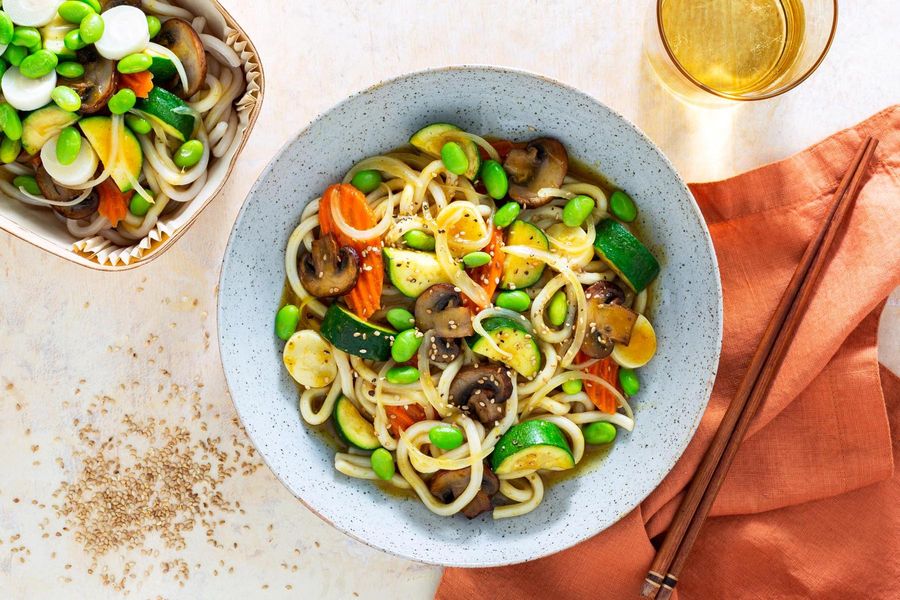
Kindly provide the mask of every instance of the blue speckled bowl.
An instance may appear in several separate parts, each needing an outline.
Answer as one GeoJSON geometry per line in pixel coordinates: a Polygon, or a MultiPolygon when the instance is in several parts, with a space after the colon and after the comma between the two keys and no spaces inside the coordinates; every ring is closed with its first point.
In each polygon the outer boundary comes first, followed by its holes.
{"type": "Polygon", "coordinates": [[[349,535],[371,546],[414,560],[443,565],[479,567],[522,562],[560,551],[604,530],[636,506],[661,482],[685,449],[707,404],[718,362],[722,330],[721,290],[715,255],[702,216],[683,181],[657,147],[627,120],[584,93],[538,76],[502,68],[458,67],[415,73],[385,82],[352,96],[315,120],[277,155],[252,189],[231,234],[221,275],[218,318],[221,354],[232,397],[247,431],[273,472],[310,510],[349,535]],[[598,169],[635,198],[644,239],[662,261],[662,271],[656,287],[653,321],[659,341],[658,355],[642,372],[642,389],[633,402],[638,426],[632,434],[622,432],[609,455],[600,464],[550,487],[538,509],[520,518],[493,521],[488,515],[475,519],[437,517],[416,501],[389,496],[370,482],[348,478],[333,469],[334,450],[300,420],[297,389],[282,366],[281,344],[273,334],[273,320],[284,286],[283,250],[306,202],[317,196],[361,158],[404,145],[412,132],[435,120],[453,122],[472,132],[520,140],[548,134],[561,140],[573,156],[598,169]]]}

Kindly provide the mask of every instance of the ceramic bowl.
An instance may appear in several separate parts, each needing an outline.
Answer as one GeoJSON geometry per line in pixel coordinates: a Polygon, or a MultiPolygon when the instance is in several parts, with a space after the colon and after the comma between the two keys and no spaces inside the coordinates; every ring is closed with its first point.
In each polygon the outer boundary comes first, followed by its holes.
{"type": "Polygon", "coordinates": [[[531,560],[567,548],[606,529],[638,505],[664,478],[684,451],[707,405],[718,362],[722,328],[721,290],[715,256],[704,221],[687,187],[660,150],[630,122],[586,94],[542,77],[501,68],[461,67],[418,72],[382,83],[348,98],[315,120],[280,151],[251,190],[231,234],[221,275],[218,312],[221,355],[232,397],[248,433],[274,474],[312,511],[342,531],[371,546],[420,562],[471,567],[493,566],[531,560]],[[285,283],[284,247],[306,204],[362,158],[404,145],[412,133],[430,122],[452,122],[471,132],[520,140],[547,134],[563,141],[572,156],[598,169],[637,200],[642,236],[662,263],[652,311],[659,344],[657,357],[641,371],[642,389],[633,402],[637,425],[632,434],[622,431],[611,452],[598,464],[549,487],[539,508],[523,517],[494,521],[487,514],[473,520],[435,516],[416,500],[389,495],[371,482],[345,477],[333,469],[334,448],[304,424],[299,414],[297,389],[281,363],[282,342],[273,335],[273,321],[285,283]]]}

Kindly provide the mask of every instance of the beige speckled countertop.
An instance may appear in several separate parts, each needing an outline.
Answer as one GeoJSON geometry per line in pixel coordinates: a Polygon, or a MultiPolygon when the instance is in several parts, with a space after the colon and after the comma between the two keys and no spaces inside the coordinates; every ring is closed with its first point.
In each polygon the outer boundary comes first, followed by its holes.
{"type": "MultiPolygon", "coordinates": [[[[685,106],[660,89],[642,58],[642,25],[648,2],[519,2],[460,0],[451,3],[266,0],[255,2],[222,1],[257,43],[269,83],[261,118],[230,184],[171,251],[141,268],[118,275],[92,272],[43,253],[0,232],[0,448],[0,597],[7,598],[154,598],[429,598],[441,571],[377,552],[331,529],[296,501],[260,463],[239,426],[225,386],[216,344],[215,295],[220,263],[230,227],[250,186],[270,158],[300,127],[348,94],[403,72],[434,66],[468,63],[498,64],[536,71],[583,89],[632,119],[665,151],[688,181],[722,178],[783,157],[900,100],[900,66],[885,55],[900,29],[900,6],[893,0],[844,3],[835,45],[820,71],[796,90],[778,99],[713,111],[685,106]],[[96,523],[106,518],[77,505],[82,461],[102,450],[104,459],[137,462],[114,475],[119,495],[107,499],[123,515],[144,492],[139,479],[162,461],[178,464],[187,455],[211,464],[215,474],[189,470],[190,489],[199,490],[194,527],[167,545],[154,533],[122,525],[104,536],[79,535],[53,508],[67,506],[96,523]],[[95,562],[83,547],[89,541],[97,547],[112,543],[115,548],[95,562]],[[164,444],[168,435],[170,452],[162,457],[147,450],[164,444]],[[134,539],[134,550],[118,546],[119,538],[134,539]],[[57,494],[63,480],[75,486],[57,494]],[[126,432],[125,415],[134,423],[126,432]]],[[[900,295],[895,293],[882,322],[882,361],[900,372],[900,295]]]]}

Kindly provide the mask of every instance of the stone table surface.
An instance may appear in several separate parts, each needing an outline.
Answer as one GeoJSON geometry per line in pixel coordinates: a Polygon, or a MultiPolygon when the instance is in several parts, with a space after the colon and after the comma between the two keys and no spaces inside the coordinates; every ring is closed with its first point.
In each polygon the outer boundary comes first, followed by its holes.
{"type": "MultiPolygon", "coordinates": [[[[225,385],[216,342],[216,283],[229,230],[252,183],[271,157],[306,123],[352,92],[408,71],[453,64],[495,64],[530,70],[581,88],[635,122],[664,150],[688,181],[720,179],[787,156],[900,100],[900,66],[895,59],[900,6],[895,0],[842,2],[839,29],[831,53],[817,73],[793,92],[773,100],[714,110],[686,106],[662,90],[642,57],[643,22],[650,2],[458,0],[454,2],[301,0],[221,1],[257,43],[269,83],[258,126],[228,186],[177,244],[163,256],[141,268],[119,274],[93,272],[54,257],[0,232],[0,449],[0,598],[288,598],[430,598],[441,571],[375,551],[332,529],[295,500],[254,454],[237,420],[225,385]],[[123,525],[97,539],[76,531],[53,507],[76,507],[87,458],[135,455],[151,466],[147,446],[177,434],[174,453],[153,459],[178,462],[181,451],[209,459],[224,469],[217,481],[198,484],[202,511],[191,530],[165,544],[156,532],[140,532],[123,525]],[[96,558],[86,548],[102,549],[105,542],[114,548],[96,558]],[[127,536],[137,536],[134,550],[118,545],[127,536]]],[[[882,362],[900,372],[900,296],[895,292],[882,321],[882,362]]],[[[117,482],[126,508],[137,484],[117,482]]]]}

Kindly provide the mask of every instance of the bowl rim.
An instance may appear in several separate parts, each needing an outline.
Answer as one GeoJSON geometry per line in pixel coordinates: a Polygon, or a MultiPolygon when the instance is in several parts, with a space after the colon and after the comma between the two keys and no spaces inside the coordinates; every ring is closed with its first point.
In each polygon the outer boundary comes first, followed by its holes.
{"type": "Polygon", "coordinates": [[[274,170],[277,158],[282,156],[293,143],[326,115],[355,99],[383,87],[409,78],[435,73],[458,71],[477,71],[493,73],[508,73],[534,78],[564,89],[603,107],[618,118],[656,151],[675,176],[677,182],[689,199],[691,211],[704,234],[704,241],[712,261],[716,297],[714,365],[706,381],[705,400],[692,421],[684,442],[669,462],[660,481],[642,497],[622,508],[615,520],[600,530],[589,530],[586,534],[567,536],[566,541],[546,551],[540,550],[526,558],[497,560],[475,564],[439,561],[405,554],[389,547],[376,545],[360,537],[350,529],[337,525],[294,491],[271,465],[263,452],[258,451],[258,455],[275,478],[308,510],[335,529],[366,546],[393,556],[418,563],[444,567],[468,568],[485,567],[499,567],[531,561],[561,552],[604,532],[642,504],[651,493],[656,490],[683,455],[694,435],[708,406],[721,358],[724,321],[722,283],[717,257],[706,222],[691,190],[665,153],[634,123],[602,101],[575,87],[544,75],[523,69],[498,65],[467,63],[432,67],[410,71],[384,79],[348,95],[313,117],[274,153],[247,194],[234,220],[225,249],[216,288],[216,322],[220,361],[225,377],[228,394],[242,427],[255,447],[259,447],[238,408],[223,360],[222,306],[221,293],[226,268],[232,260],[231,252],[237,230],[247,208],[247,200],[256,193],[263,180],[274,170]]]}

